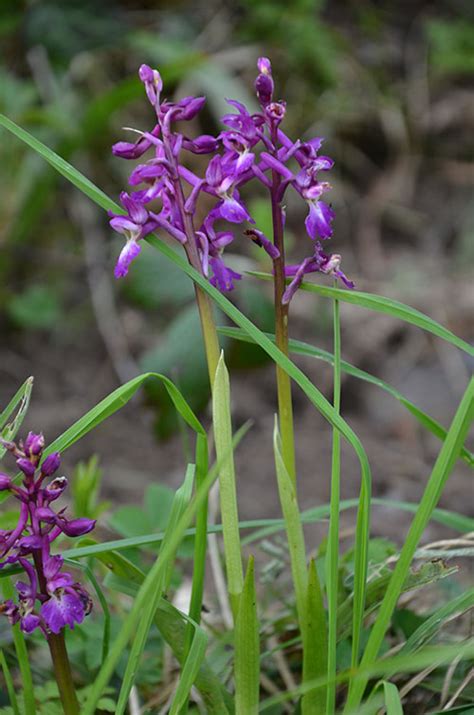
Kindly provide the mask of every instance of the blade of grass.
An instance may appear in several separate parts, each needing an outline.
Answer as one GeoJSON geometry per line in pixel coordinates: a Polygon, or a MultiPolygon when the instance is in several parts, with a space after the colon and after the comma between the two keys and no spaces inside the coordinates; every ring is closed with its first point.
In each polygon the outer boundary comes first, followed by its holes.
{"type": "Polygon", "coordinates": [[[281,449],[281,440],[278,425],[278,418],[275,414],[273,437],[273,447],[278,488],[281,507],[283,513],[290,557],[291,568],[299,626],[303,639],[305,632],[305,625],[307,621],[306,608],[308,585],[308,578],[306,562],[306,553],[303,529],[297,500],[296,485],[285,466],[281,449]]]}
{"type": "Polygon", "coordinates": [[[243,587],[243,575],[238,514],[234,459],[232,448],[232,434],[229,375],[224,360],[223,353],[221,353],[215,375],[212,402],[213,423],[216,455],[220,464],[219,477],[219,490],[228,589],[230,601],[235,621],[238,612],[239,602],[243,587]]]}
{"type": "Polygon", "coordinates": [[[187,652],[183,667],[181,671],[179,682],[170,708],[169,715],[178,715],[183,707],[185,707],[191,690],[204,659],[208,640],[206,633],[197,624],[187,623],[194,627],[194,634],[192,639],[191,646],[187,652]]]}
{"type": "Polygon", "coordinates": [[[15,691],[15,687],[13,681],[3,650],[0,648],[0,663],[4,677],[7,691],[11,706],[12,707],[13,715],[20,715],[20,711],[17,700],[15,691]]]}
{"type": "MultiPolygon", "coordinates": [[[[474,348],[466,342],[428,316],[410,306],[386,297],[354,290],[345,290],[322,285],[303,282],[299,289],[331,299],[335,299],[389,315],[402,321],[416,326],[452,344],[469,355],[474,357],[474,348]]],[[[250,271],[249,275],[266,280],[273,280],[273,275],[265,273],[250,271]]]]}
{"type": "MultiPolygon", "coordinates": [[[[441,440],[444,441],[447,431],[442,425],[412,402],[390,384],[371,374],[341,359],[340,365],[342,372],[379,387],[393,396],[416,418],[421,425],[441,440]]],[[[312,357],[326,362],[330,365],[334,365],[334,355],[329,352],[302,341],[289,339],[289,348],[291,353],[312,357]]],[[[254,340],[241,329],[230,327],[218,327],[218,333],[230,338],[254,344],[254,340]]],[[[474,454],[463,446],[460,457],[470,466],[474,466],[474,454]]],[[[269,339],[275,342],[274,334],[264,333],[269,339]]]]}
{"type": "MultiPolygon", "coordinates": [[[[303,683],[309,682],[328,675],[328,639],[326,618],[322,592],[314,560],[310,560],[309,568],[306,613],[306,620],[305,637],[303,645],[303,683]]],[[[301,710],[303,715],[312,715],[325,712],[327,697],[326,692],[327,688],[323,687],[310,691],[302,697],[301,710]]]]}
{"type": "Polygon", "coordinates": [[[421,647],[435,636],[447,621],[451,619],[455,614],[460,614],[474,607],[474,587],[465,592],[455,598],[444,604],[439,608],[413,632],[404,645],[400,652],[401,654],[415,651],[421,647]]]}
{"type": "Polygon", "coordinates": [[[250,555],[241,596],[238,607],[238,611],[235,626],[235,649],[234,666],[235,688],[235,715],[257,715],[259,711],[260,650],[259,633],[254,572],[254,558],[250,555]]]}
{"type": "MultiPolygon", "coordinates": [[[[33,383],[33,378],[29,377],[23,384],[14,396],[0,416],[0,437],[8,442],[14,439],[26,415],[29,405],[33,383]],[[11,421],[8,421],[16,409],[17,413],[11,421]]],[[[4,455],[7,449],[0,443],[0,461],[4,455]]]]}
{"type": "MultiPolygon", "coordinates": [[[[150,628],[152,624],[159,601],[163,593],[168,589],[172,574],[172,569],[178,545],[166,555],[166,561],[159,576],[155,579],[153,587],[149,589],[147,602],[142,607],[140,617],[133,640],[125,672],[123,677],[116,708],[116,715],[123,715],[128,702],[131,689],[134,684],[150,628]]],[[[160,553],[164,552],[173,534],[191,499],[195,469],[194,465],[188,465],[183,485],[176,491],[173,501],[169,520],[160,553]]]]}
{"type": "MultiPolygon", "coordinates": [[[[34,693],[34,689],[27,649],[24,636],[18,623],[12,626],[13,639],[18,663],[22,680],[23,688],[23,702],[25,715],[36,715],[36,707],[34,693]]],[[[5,578],[2,583],[3,594],[6,599],[13,599],[15,592],[12,584],[9,578],[5,578]]]]}
{"type": "MultiPolygon", "coordinates": [[[[450,662],[453,658],[458,657],[462,660],[468,660],[474,658],[474,642],[469,643],[432,647],[428,647],[413,654],[402,656],[398,655],[378,660],[370,665],[359,666],[356,673],[357,677],[363,677],[368,680],[377,677],[382,677],[392,672],[396,672],[399,674],[413,672],[423,669],[434,664],[442,665],[450,662]]],[[[271,697],[260,703],[260,713],[269,710],[282,703],[293,699],[298,695],[302,695],[314,688],[325,687],[328,678],[324,677],[305,684],[300,685],[295,688],[271,697]]],[[[347,706],[345,712],[349,715],[359,715],[370,702],[356,707],[347,706]]],[[[337,675],[336,679],[337,683],[344,683],[353,675],[352,670],[347,670],[337,675]]]]}
{"type": "MultiPolygon", "coordinates": [[[[472,378],[460,403],[431,474],[405,541],[371,632],[361,662],[362,666],[369,666],[375,661],[391,618],[419,541],[445,486],[466,436],[474,415],[474,378],[472,378]]],[[[367,678],[362,677],[354,681],[348,696],[347,707],[355,707],[360,703],[367,683],[367,678]]]]}
{"type": "Polygon", "coordinates": [[[403,715],[403,710],[399,692],[397,686],[394,684],[383,680],[384,697],[386,710],[387,715],[403,715]]]}

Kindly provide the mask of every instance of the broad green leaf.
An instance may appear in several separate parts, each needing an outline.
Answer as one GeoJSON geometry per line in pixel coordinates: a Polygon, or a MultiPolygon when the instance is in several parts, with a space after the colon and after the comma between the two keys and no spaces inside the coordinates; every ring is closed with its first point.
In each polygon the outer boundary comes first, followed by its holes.
{"type": "Polygon", "coordinates": [[[235,625],[235,643],[234,666],[235,690],[235,715],[257,715],[259,711],[260,671],[260,657],[259,624],[257,610],[253,556],[250,555],[238,609],[235,625]]]}
{"type": "MultiPolygon", "coordinates": [[[[362,370],[347,362],[342,360],[341,367],[343,372],[366,382],[376,385],[393,396],[418,420],[420,424],[441,440],[445,439],[447,430],[434,419],[409,400],[401,393],[389,384],[367,372],[362,370]]],[[[334,355],[322,349],[317,348],[302,341],[289,339],[289,348],[291,353],[303,355],[322,360],[332,365],[334,364],[334,355]]],[[[218,327],[218,333],[236,340],[255,343],[242,329],[229,327],[218,327]]],[[[474,467],[474,454],[463,446],[461,456],[467,464],[474,467]]],[[[275,338],[273,334],[266,333],[268,338],[275,342],[275,338]]]]}
{"type": "MultiPolygon", "coordinates": [[[[474,348],[463,340],[425,314],[413,308],[395,300],[374,294],[350,290],[346,290],[302,282],[300,289],[329,298],[335,299],[389,315],[402,321],[416,326],[439,337],[457,347],[469,355],[474,356],[474,348]]],[[[272,275],[253,271],[248,273],[260,279],[268,280],[272,279],[272,275]]]]}
{"type": "Polygon", "coordinates": [[[224,547],[229,596],[234,616],[234,620],[238,610],[238,605],[243,586],[243,575],[235,475],[234,457],[232,447],[232,433],[229,377],[222,352],[215,375],[212,401],[213,406],[212,413],[216,455],[220,464],[219,475],[219,488],[224,547]]]}
{"type": "MultiPolygon", "coordinates": [[[[420,502],[386,591],[384,598],[369,637],[361,663],[364,666],[370,666],[376,659],[407,574],[421,536],[439,499],[463,444],[474,417],[474,378],[472,378],[464,394],[435,464],[420,502]]],[[[362,677],[355,682],[349,693],[347,707],[355,707],[360,703],[367,681],[366,677],[362,677]]]]}
{"type": "MultiPolygon", "coordinates": [[[[321,588],[314,560],[312,559],[309,566],[306,612],[305,634],[303,640],[303,684],[326,676],[328,667],[327,656],[327,648],[328,642],[326,617],[321,588]]],[[[326,705],[326,687],[319,687],[303,696],[301,703],[301,710],[303,715],[311,715],[324,712],[326,705]]]]}

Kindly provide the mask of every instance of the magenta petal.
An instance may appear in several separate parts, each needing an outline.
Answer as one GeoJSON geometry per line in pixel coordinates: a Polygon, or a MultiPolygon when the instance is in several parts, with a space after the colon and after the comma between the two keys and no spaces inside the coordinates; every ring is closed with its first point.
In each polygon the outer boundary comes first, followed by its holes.
{"type": "Polygon", "coordinates": [[[120,196],[121,203],[127,211],[132,221],[136,224],[140,225],[146,222],[148,217],[148,213],[144,206],[140,203],[129,196],[126,192],[122,192],[120,196]]]}
{"type": "Polygon", "coordinates": [[[116,231],[123,234],[137,231],[137,225],[131,221],[128,217],[124,216],[116,216],[110,220],[110,226],[116,231]]]}
{"type": "Polygon", "coordinates": [[[68,624],[72,629],[75,623],[82,623],[85,615],[83,603],[79,596],[73,592],[63,592],[58,595],[54,595],[41,606],[41,614],[49,629],[54,633],[59,633],[68,624]]]}
{"type": "Polygon", "coordinates": [[[334,212],[328,205],[321,201],[315,201],[310,203],[309,204],[309,213],[305,221],[305,225],[309,236],[313,239],[320,238],[329,238],[332,234],[331,222],[334,217],[334,212]]]}
{"type": "Polygon", "coordinates": [[[68,536],[74,537],[83,535],[88,533],[94,529],[97,520],[93,520],[86,518],[79,518],[69,521],[64,519],[58,524],[64,533],[68,536]]]}
{"type": "Polygon", "coordinates": [[[141,248],[135,240],[129,240],[125,245],[120,254],[116,264],[114,274],[117,279],[126,276],[128,273],[129,267],[133,260],[139,255],[141,248]]]}
{"type": "Polygon", "coordinates": [[[39,626],[41,621],[39,617],[33,613],[29,613],[22,618],[20,624],[21,630],[29,635],[33,631],[39,626]]]}
{"type": "Polygon", "coordinates": [[[252,220],[244,205],[235,199],[230,197],[226,197],[219,209],[221,217],[232,223],[240,223],[247,220],[252,220]]]}

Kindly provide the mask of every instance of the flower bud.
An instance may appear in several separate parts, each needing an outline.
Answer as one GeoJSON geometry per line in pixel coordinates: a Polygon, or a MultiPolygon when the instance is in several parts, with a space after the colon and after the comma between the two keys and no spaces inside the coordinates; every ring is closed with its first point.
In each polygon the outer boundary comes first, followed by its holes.
{"type": "Polygon", "coordinates": [[[0,491],[4,491],[10,489],[12,483],[10,478],[8,475],[0,473],[0,491]]]}
{"type": "Polygon", "coordinates": [[[206,97],[194,97],[190,96],[183,99],[175,105],[173,118],[176,120],[183,120],[187,121],[192,119],[197,115],[204,105],[206,101],[206,97]]]}
{"type": "Polygon", "coordinates": [[[40,507],[36,509],[36,517],[41,521],[48,523],[54,523],[56,520],[56,514],[52,510],[47,507],[40,507]]]}
{"type": "Polygon", "coordinates": [[[19,469],[23,472],[25,476],[30,478],[34,476],[36,470],[35,466],[29,459],[25,458],[19,458],[16,463],[19,469]]]}
{"type": "Polygon", "coordinates": [[[93,520],[85,518],[80,518],[73,520],[67,521],[66,519],[62,520],[58,525],[67,536],[74,537],[80,536],[88,533],[94,529],[97,520],[93,520]]]}
{"type": "Polygon", "coordinates": [[[44,448],[45,442],[44,437],[42,433],[37,434],[30,431],[23,445],[24,451],[26,456],[36,456],[40,455],[44,448]]]}
{"type": "Polygon", "coordinates": [[[45,496],[48,501],[52,501],[60,497],[62,493],[68,484],[68,480],[65,476],[61,476],[54,479],[50,484],[45,487],[44,492],[45,496]]]}
{"type": "Polygon", "coordinates": [[[47,456],[41,465],[41,472],[44,476],[48,477],[55,473],[60,466],[61,460],[59,452],[55,452],[47,456]]]}

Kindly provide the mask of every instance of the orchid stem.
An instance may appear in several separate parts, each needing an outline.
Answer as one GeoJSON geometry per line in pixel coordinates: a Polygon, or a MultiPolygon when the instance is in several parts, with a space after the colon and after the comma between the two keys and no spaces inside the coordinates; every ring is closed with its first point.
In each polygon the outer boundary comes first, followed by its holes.
{"type": "MultiPolygon", "coordinates": [[[[337,612],[338,600],[339,541],[340,480],[340,432],[334,427],[333,432],[331,484],[330,516],[326,568],[326,583],[328,611],[328,655],[326,715],[333,715],[335,711],[336,685],[337,612]]],[[[341,396],[341,348],[340,325],[340,305],[338,300],[333,300],[334,339],[333,405],[335,410],[339,415],[341,396]]]]}
{"type": "MultiPolygon", "coordinates": [[[[273,241],[280,254],[274,261],[274,292],[275,314],[275,340],[277,346],[287,357],[289,353],[288,344],[288,324],[289,306],[282,302],[283,295],[285,290],[285,263],[283,218],[282,209],[277,199],[280,182],[280,176],[274,170],[272,174],[273,180],[271,191],[271,198],[273,229],[273,241]]],[[[279,420],[283,461],[288,472],[292,479],[296,484],[295,448],[294,439],[293,410],[291,388],[291,381],[288,373],[277,364],[276,371],[279,420]]]]}
{"type": "Polygon", "coordinates": [[[64,632],[62,631],[58,634],[52,634],[48,635],[48,642],[54,669],[55,676],[63,708],[65,715],[79,715],[79,705],[73,682],[71,669],[65,643],[64,632]]]}

